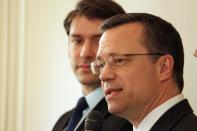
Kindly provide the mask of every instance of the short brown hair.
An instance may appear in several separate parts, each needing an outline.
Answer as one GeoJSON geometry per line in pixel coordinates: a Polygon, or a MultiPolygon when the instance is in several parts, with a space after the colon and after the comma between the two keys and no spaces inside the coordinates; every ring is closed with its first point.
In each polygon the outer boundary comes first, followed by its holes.
{"type": "Polygon", "coordinates": [[[111,0],[80,0],[76,5],[75,9],[70,12],[67,16],[64,21],[64,27],[66,31],[66,32],[68,36],[70,32],[70,26],[73,19],[77,16],[85,16],[90,19],[96,18],[99,19],[103,19],[103,20],[113,16],[116,15],[125,13],[124,9],[118,4],[111,0]]]}

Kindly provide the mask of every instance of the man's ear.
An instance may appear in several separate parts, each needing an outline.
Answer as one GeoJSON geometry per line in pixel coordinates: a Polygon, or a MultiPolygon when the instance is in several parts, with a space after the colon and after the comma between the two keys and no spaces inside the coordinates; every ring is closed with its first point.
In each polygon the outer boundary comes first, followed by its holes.
{"type": "Polygon", "coordinates": [[[174,64],[174,60],[172,56],[170,55],[163,55],[165,56],[161,56],[159,60],[160,68],[160,80],[161,82],[166,80],[170,78],[171,76],[172,78],[174,64]]]}

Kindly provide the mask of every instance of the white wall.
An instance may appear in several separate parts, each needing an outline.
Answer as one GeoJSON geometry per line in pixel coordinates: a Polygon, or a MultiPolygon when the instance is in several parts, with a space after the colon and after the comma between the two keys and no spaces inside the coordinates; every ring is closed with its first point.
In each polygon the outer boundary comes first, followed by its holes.
{"type": "Polygon", "coordinates": [[[46,131],[51,129],[58,118],[61,115],[66,111],[74,106],[76,101],[78,97],[81,93],[80,86],[77,81],[74,77],[70,67],[69,61],[67,55],[67,37],[65,32],[63,28],[63,21],[68,11],[74,8],[75,2],[64,0],[28,0],[26,6],[27,11],[26,18],[26,32],[27,30],[26,39],[26,64],[25,77],[26,81],[25,85],[26,89],[25,94],[25,118],[24,131],[40,131],[44,130],[46,131]]]}
{"type": "MultiPolygon", "coordinates": [[[[77,0],[1,0],[0,3],[0,65],[0,131],[50,131],[60,115],[74,106],[81,92],[81,88],[77,80],[75,79],[70,67],[69,60],[67,57],[67,37],[63,28],[62,22],[68,11],[73,8],[77,0]]],[[[129,12],[146,12],[156,14],[169,21],[175,26],[182,36],[185,50],[185,67],[184,71],[185,85],[184,94],[189,99],[194,110],[197,114],[197,99],[196,90],[197,85],[196,80],[197,75],[197,59],[193,57],[193,53],[197,46],[196,42],[197,26],[196,8],[197,2],[194,0],[173,0],[175,1],[167,0],[115,0],[119,3],[129,12]]]]}

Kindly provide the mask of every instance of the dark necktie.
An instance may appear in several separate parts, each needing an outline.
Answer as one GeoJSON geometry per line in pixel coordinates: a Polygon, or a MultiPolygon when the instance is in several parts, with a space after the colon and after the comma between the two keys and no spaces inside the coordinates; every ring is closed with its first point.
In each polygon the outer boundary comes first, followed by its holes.
{"type": "Polygon", "coordinates": [[[74,110],[72,114],[68,124],[67,129],[66,131],[73,131],[76,126],[82,117],[84,109],[85,109],[89,106],[88,105],[86,101],[85,97],[81,97],[83,98],[80,98],[75,109],[74,110]]]}

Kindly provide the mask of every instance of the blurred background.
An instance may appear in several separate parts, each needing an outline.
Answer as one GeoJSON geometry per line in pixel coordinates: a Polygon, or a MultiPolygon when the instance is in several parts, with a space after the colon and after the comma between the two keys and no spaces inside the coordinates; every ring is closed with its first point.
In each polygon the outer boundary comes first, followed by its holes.
{"type": "MultiPolygon", "coordinates": [[[[75,78],[72,72],[67,55],[67,42],[68,40],[62,24],[65,17],[70,10],[74,8],[77,0],[0,0],[0,131],[50,131],[57,120],[64,112],[72,108],[81,94],[81,88],[78,82],[75,78]]],[[[185,55],[185,64],[184,73],[185,85],[183,93],[189,100],[196,114],[197,114],[197,59],[192,55],[197,47],[196,39],[197,29],[197,19],[196,15],[197,9],[197,1],[195,0],[145,0],[115,0],[128,12],[145,12],[157,15],[172,23],[179,32],[183,40],[185,55]]]]}

